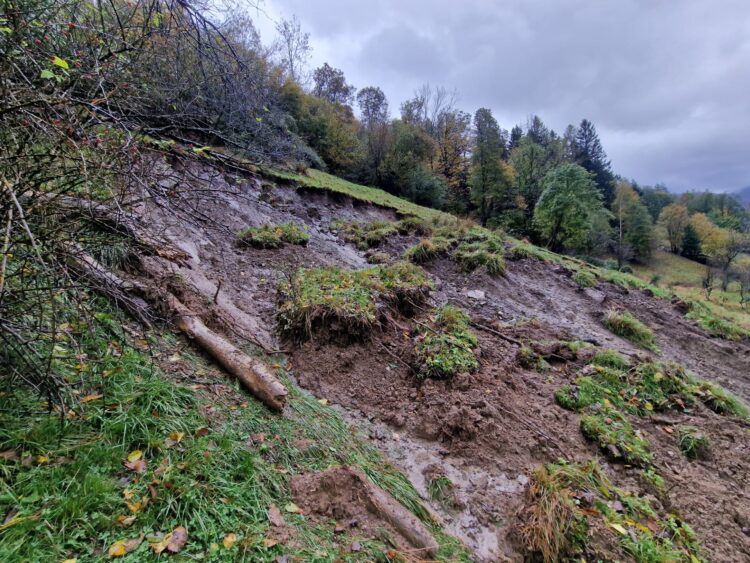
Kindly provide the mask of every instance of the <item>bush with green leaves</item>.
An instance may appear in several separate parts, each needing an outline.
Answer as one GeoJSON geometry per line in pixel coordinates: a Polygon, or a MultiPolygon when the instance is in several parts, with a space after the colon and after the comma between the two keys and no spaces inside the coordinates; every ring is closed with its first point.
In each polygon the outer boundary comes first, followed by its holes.
{"type": "Polygon", "coordinates": [[[415,348],[415,370],[419,378],[431,378],[442,379],[449,378],[458,373],[475,371],[480,365],[475,353],[478,343],[477,337],[469,328],[470,319],[466,313],[460,309],[447,305],[437,310],[434,321],[419,334],[415,348]]]}
{"type": "Polygon", "coordinates": [[[655,335],[651,329],[639,320],[628,311],[619,311],[614,309],[607,312],[604,318],[604,325],[612,332],[640,346],[653,351],[658,351],[655,335]]]}
{"type": "Polygon", "coordinates": [[[266,225],[245,229],[238,234],[238,239],[241,245],[257,248],[268,249],[274,249],[279,248],[285,243],[303,246],[307,245],[309,239],[309,235],[304,227],[302,228],[292,222],[289,222],[277,225],[266,225]]]}
{"type": "Polygon", "coordinates": [[[385,303],[406,311],[411,306],[423,303],[432,285],[421,269],[407,262],[397,262],[393,264],[356,271],[345,270],[333,267],[297,270],[290,278],[280,284],[277,320],[281,333],[296,340],[308,340],[315,332],[324,331],[340,337],[362,338],[378,323],[379,307],[385,303]]]}

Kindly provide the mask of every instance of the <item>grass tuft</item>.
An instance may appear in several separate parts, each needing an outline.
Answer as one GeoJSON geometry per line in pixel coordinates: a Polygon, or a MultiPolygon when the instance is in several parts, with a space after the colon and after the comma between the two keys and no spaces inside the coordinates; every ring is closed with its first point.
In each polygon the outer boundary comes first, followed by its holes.
{"type": "Polygon", "coordinates": [[[594,412],[581,418],[581,430],[585,437],[597,443],[607,456],[615,460],[621,460],[626,463],[638,466],[648,466],[651,461],[651,455],[648,443],[640,434],[633,430],[632,426],[625,415],[615,409],[605,407],[599,412],[594,412]]]}
{"type": "Polygon", "coordinates": [[[597,282],[597,278],[592,272],[581,269],[575,273],[574,278],[575,283],[581,288],[587,288],[595,286],[597,282]]]}
{"type": "Polygon", "coordinates": [[[449,378],[460,372],[470,372],[475,370],[480,366],[474,351],[478,345],[478,341],[475,335],[469,328],[469,316],[460,309],[450,306],[444,306],[438,310],[432,326],[428,328],[418,336],[415,348],[415,370],[419,378],[431,378],[442,379],[449,378]]]}
{"type": "Polygon", "coordinates": [[[238,239],[241,245],[257,248],[272,249],[280,248],[285,243],[303,246],[306,246],[309,240],[309,235],[305,229],[301,228],[292,222],[288,222],[278,225],[264,225],[260,227],[249,228],[242,231],[238,234],[238,239]]]}
{"type": "Polygon", "coordinates": [[[682,426],[678,432],[680,449],[689,460],[703,460],[708,459],[710,452],[710,442],[707,436],[700,432],[698,428],[693,426],[682,426]]]}
{"type": "Polygon", "coordinates": [[[646,498],[638,497],[613,486],[598,463],[593,460],[582,464],[560,462],[539,467],[533,473],[526,491],[526,504],[521,514],[520,537],[528,555],[546,561],[631,559],[638,561],[702,561],[700,547],[692,528],[672,515],[660,515],[646,498]],[[615,500],[620,505],[616,511],[612,507],[615,500]]]}
{"type": "Polygon", "coordinates": [[[652,330],[627,311],[610,310],[604,317],[604,325],[612,332],[636,344],[653,351],[658,351],[655,335],[652,330]]]}
{"type": "Polygon", "coordinates": [[[332,267],[312,269],[300,269],[288,280],[280,284],[277,317],[281,333],[296,340],[307,340],[315,333],[325,331],[334,336],[360,338],[367,334],[378,321],[378,306],[388,303],[404,310],[425,300],[431,284],[421,269],[406,262],[398,262],[393,264],[356,271],[350,271],[332,267]]]}

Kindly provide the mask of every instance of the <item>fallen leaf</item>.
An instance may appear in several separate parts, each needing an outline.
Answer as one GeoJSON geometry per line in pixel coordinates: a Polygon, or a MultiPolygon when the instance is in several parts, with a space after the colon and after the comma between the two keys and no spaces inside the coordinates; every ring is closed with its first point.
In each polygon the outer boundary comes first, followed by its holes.
{"type": "Polygon", "coordinates": [[[159,465],[154,472],[154,475],[159,476],[161,475],[168,469],[169,465],[169,459],[165,457],[161,461],[159,465]]]}
{"type": "Polygon", "coordinates": [[[147,467],[147,463],[143,459],[139,459],[131,462],[125,462],[125,467],[141,475],[145,471],[147,467]]]}
{"type": "Polygon", "coordinates": [[[262,542],[264,547],[269,548],[274,546],[280,543],[276,540],[272,538],[264,538],[263,542],[262,542]]]}
{"type": "Polygon", "coordinates": [[[134,515],[129,516],[121,515],[117,517],[117,522],[124,527],[128,527],[132,525],[137,517],[134,515]]]}
{"type": "Polygon", "coordinates": [[[127,461],[131,462],[135,462],[143,457],[143,452],[140,450],[136,450],[131,452],[130,452],[127,457],[127,461]]]}
{"type": "Polygon", "coordinates": [[[143,540],[143,536],[142,535],[137,538],[126,540],[119,540],[110,547],[108,551],[110,557],[121,557],[133,551],[139,547],[143,540]]]}
{"type": "Polygon", "coordinates": [[[19,457],[16,451],[12,450],[8,450],[6,451],[0,452],[0,459],[9,460],[14,460],[18,458],[19,457]]]}
{"type": "Polygon", "coordinates": [[[276,556],[275,561],[277,563],[288,563],[289,559],[289,556],[285,555],[280,555],[282,556],[276,556]]]}
{"type": "Polygon", "coordinates": [[[179,526],[173,530],[171,539],[167,547],[167,550],[172,553],[177,553],[182,550],[187,541],[188,537],[188,533],[186,527],[179,526]]]}
{"type": "Polygon", "coordinates": [[[301,509],[295,504],[290,502],[284,508],[285,511],[291,513],[301,513],[301,509]]]}
{"type": "Polygon", "coordinates": [[[77,563],[77,559],[73,558],[74,559],[67,559],[61,562],[64,563],[77,563]]]}
{"type": "Polygon", "coordinates": [[[203,437],[209,434],[209,429],[206,427],[200,427],[202,428],[198,428],[195,432],[195,436],[198,437],[203,437]]]}
{"type": "Polygon", "coordinates": [[[360,543],[358,541],[354,541],[351,545],[349,550],[353,553],[359,552],[362,548],[360,543]]]}
{"type": "Polygon", "coordinates": [[[609,526],[623,535],[628,535],[628,533],[626,529],[621,525],[616,523],[609,523],[609,526]]]}
{"type": "Polygon", "coordinates": [[[49,462],[49,457],[45,455],[38,455],[36,458],[37,465],[38,464],[45,464],[49,462]]]}
{"type": "Polygon", "coordinates": [[[612,509],[618,512],[623,512],[624,508],[622,504],[619,500],[614,500],[611,504],[612,509]]]}
{"type": "Polygon", "coordinates": [[[268,510],[268,518],[271,524],[277,527],[281,527],[285,525],[285,522],[282,514],[278,507],[273,503],[268,510]]]}
{"type": "Polygon", "coordinates": [[[139,511],[146,507],[148,502],[146,498],[144,500],[132,503],[126,503],[130,511],[134,513],[139,511]]]}
{"type": "Polygon", "coordinates": [[[134,495],[134,492],[126,488],[123,492],[123,497],[127,500],[131,499],[134,495]]]}
{"type": "Polygon", "coordinates": [[[103,397],[103,394],[96,394],[92,395],[88,395],[82,398],[80,402],[83,403],[91,402],[92,401],[97,400],[103,397]]]}
{"type": "Polygon", "coordinates": [[[173,432],[169,434],[168,439],[165,439],[165,446],[169,448],[181,442],[184,437],[185,433],[183,432],[173,432]]]}
{"type": "Polygon", "coordinates": [[[237,537],[235,533],[228,533],[224,538],[222,543],[225,548],[228,549],[232,548],[235,543],[236,543],[237,539],[237,537]]]}
{"type": "Polygon", "coordinates": [[[326,399],[320,399],[319,398],[318,403],[325,406],[328,405],[328,400],[326,399]]]}

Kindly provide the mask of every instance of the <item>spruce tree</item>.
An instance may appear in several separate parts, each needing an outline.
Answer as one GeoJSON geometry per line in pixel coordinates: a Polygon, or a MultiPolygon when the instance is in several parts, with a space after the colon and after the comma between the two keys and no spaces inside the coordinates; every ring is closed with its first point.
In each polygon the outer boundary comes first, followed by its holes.
{"type": "Polygon", "coordinates": [[[702,251],[700,239],[696,230],[689,222],[684,229],[682,240],[682,256],[689,259],[700,262],[705,262],[705,257],[702,251]]]}
{"type": "Polygon", "coordinates": [[[594,126],[589,120],[583,119],[577,131],[575,139],[576,151],[576,162],[588,171],[593,174],[595,182],[603,198],[605,205],[609,206],[612,202],[614,195],[614,177],[611,170],[611,166],[594,126]]]}

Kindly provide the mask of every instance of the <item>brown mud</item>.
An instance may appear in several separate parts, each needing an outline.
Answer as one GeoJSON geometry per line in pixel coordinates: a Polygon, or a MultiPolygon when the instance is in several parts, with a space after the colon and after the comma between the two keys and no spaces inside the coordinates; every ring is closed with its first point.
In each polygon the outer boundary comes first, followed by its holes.
{"type": "MultiPolygon", "coordinates": [[[[549,355],[550,370],[539,372],[521,367],[516,358],[519,346],[496,334],[531,343],[583,340],[633,356],[675,360],[704,379],[718,383],[750,402],[750,342],[729,342],[711,337],[666,300],[656,299],[643,290],[629,290],[602,281],[594,289],[580,290],[564,267],[529,259],[509,260],[505,277],[492,278],[478,271],[467,275],[445,258],[425,265],[436,286],[430,305],[450,304],[465,308],[475,322],[491,330],[478,329],[481,366],[477,373],[460,375],[449,381],[418,381],[409,368],[414,336],[404,329],[411,320],[376,328],[365,342],[343,345],[310,341],[290,351],[292,371],[301,386],[343,408],[353,422],[364,429],[395,464],[404,471],[451,532],[472,548],[477,561],[523,560],[514,532],[528,475],[537,465],[563,458],[579,462],[601,453],[581,435],[578,416],[556,405],[553,392],[573,379],[589,353],[549,355]],[[649,353],[607,331],[600,317],[614,305],[626,308],[655,331],[661,353],[649,353]],[[453,500],[449,503],[429,498],[429,480],[441,475],[453,484],[453,500]]],[[[233,337],[253,339],[273,348],[285,345],[277,340],[274,317],[277,284],[299,266],[335,265],[346,268],[367,267],[365,255],[330,231],[329,224],[336,219],[351,220],[397,219],[391,211],[320,192],[271,185],[261,179],[232,177],[210,168],[199,168],[183,178],[204,187],[177,204],[147,205],[138,211],[192,257],[173,272],[186,285],[216,296],[243,319],[233,337]],[[311,239],[306,247],[287,245],[275,251],[237,247],[235,233],[247,227],[293,220],[307,228],[311,239]]],[[[695,528],[709,561],[750,561],[750,433],[746,423],[729,420],[701,407],[691,412],[631,420],[650,442],[655,462],[667,483],[667,494],[658,496],[643,483],[638,470],[601,460],[617,486],[651,495],[652,501],[678,513],[695,528]],[[712,440],[712,459],[690,462],[679,452],[676,427],[687,424],[698,426],[712,440]]],[[[395,257],[418,239],[396,236],[379,249],[395,257]]]]}

